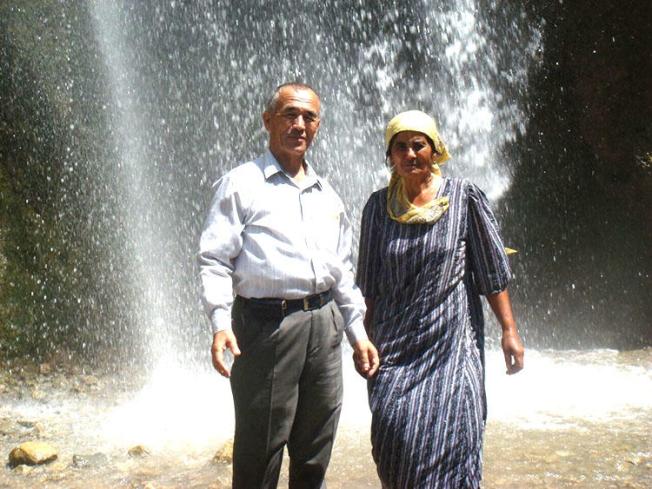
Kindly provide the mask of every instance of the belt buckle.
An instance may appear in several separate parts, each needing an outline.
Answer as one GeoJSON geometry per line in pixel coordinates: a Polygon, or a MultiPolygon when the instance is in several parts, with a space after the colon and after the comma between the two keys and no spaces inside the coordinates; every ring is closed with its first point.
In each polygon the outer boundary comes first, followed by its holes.
{"type": "Polygon", "coordinates": [[[310,303],[309,298],[308,296],[303,298],[303,309],[304,311],[308,311],[312,308],[310,308],[310,303]]]}

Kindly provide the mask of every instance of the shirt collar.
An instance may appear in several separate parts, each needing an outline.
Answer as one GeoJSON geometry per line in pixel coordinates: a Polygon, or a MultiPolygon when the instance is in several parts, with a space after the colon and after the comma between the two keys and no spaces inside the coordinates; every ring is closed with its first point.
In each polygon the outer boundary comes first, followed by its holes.
{"type": "MultiPolygon", "coordinates": [[[[274,175],[278,173],[285,175],[288,179],[294,183],[292,179],[280,164],[268,148],[265,152],[262,158],[261,165],[265,179],[268,180],[274,175]]],[[[313,185],[317,185],[321,190],[322,186],[321,179],[307,160],[304,160],[306,165],[305,169],[306,173],[305,179],[301,183],[301,187],[306,188],[313,185]]]]}

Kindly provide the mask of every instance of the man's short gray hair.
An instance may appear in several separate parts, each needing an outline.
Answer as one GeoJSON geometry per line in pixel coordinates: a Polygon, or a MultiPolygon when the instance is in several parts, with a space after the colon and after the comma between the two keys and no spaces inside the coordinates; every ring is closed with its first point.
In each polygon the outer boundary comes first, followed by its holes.
{"type": "Polygon", "coordinates": [[[311,86],[305,83],[299,82],[289,82],[277,86],[274,92],[267,102],[265,109],[266,112],[272,113],[276,110],[278,102],[280,95],[280,91],[284,88],[290,87],[296,90],[311,90],[319,99],[319,96],[315,89],[311,86]]]}

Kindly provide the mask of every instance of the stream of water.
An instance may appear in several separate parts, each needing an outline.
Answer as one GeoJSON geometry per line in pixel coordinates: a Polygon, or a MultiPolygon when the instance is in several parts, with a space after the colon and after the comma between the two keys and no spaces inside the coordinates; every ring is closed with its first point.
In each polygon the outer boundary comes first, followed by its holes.
{"type": "MultiPolygon", "coordinates": [[[[230,438],[233,430],[233,410],[228,382],[204,365],[180,365],[163,359],[151,372],[134,372],[130,375],[96,374],[55,368],[45,373],[15,366],[8,369],[0,385],[0,453],[6,453],[26,439],[41,439],[58,448],[59,459],[47,466],[18,470],[5,467],[0,473],[0,487],[97,488],[230,488],[230,464],[212,459],[230,438]],[[140,444],[150,453],[142,457],[128,456],[129,449],[140,444]]],[[[516,376],[505,376],[500,352],[490,349],[487,358],[489,412],[484,453],[485,488],[652,488],[652,353],[652,349],[623,352],[611,350],[573,351],[528,351],[526,370],[516,376]]],[[[367,407],[365,382],[355,373],[347,353],[345,360],[345,398],[339,433],[327,479],[330,488],[380,488],[370,452],[369,431],[370,415],[367,407]]],[[[287,482],[284,468],[281,486],[287,482]]]]}

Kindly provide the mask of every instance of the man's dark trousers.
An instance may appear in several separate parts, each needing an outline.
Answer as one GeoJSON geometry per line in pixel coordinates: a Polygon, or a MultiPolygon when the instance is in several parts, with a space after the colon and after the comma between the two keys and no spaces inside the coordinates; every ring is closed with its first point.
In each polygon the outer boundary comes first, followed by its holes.
{"type": "Polygon", "coordinates": [[[298,311],[285,316],[260,309],[237,297],[232,310],[233,328],[241,351],[232,368],[231,382],[235,411],[235,431],[233,461],[233,489],[277,488],[284,447],[287,443],[290,460],[289,489],[318,489],[322,487],[326,470],[329,462],[342,404],[342,391],[341,342],[343,334],[343,322],[334,301],[312,311],[298,311]]]}

